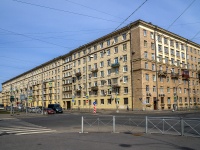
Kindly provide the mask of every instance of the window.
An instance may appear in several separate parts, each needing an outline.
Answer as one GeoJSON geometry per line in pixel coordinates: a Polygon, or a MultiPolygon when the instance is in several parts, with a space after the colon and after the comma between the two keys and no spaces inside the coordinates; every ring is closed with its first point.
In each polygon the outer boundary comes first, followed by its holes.
{"type": "Polygon", "coordinates": [[[128,76],[124,76],[123,78],[123,82],[126,83],[128,82],[128,76]]]}
{"type": "Polygon", "coordinates": [[[154,39],[154,33],[152,31],[150,35],[151,39],[154,39]]]}
{"type": "Polygon", "coordinates": [[[179,57],[180,57],[180,52],[178,51],[176,51],[176,56],[179,57]]]}
{"type": "Polygon", "coordinates": [[[155,60],[155,54],[153,52],[151,56],[152,60],[155,60]]]}
{"type": "Polygon", "coordinates": [[[110,56],[110,49],[107,50],[107,55],[110,56]]]}
{"type": "Polygon", "coordinates": [[[146,81],[149,81],[149,74],[145,74],[145,77],[146,81]]]}
{"type": "Polygon", "coordinates": [[[127,43],[123,44],[123,49],[124,51],[127,50],[127,44],[125,44],[127,43]]]}
{"type": "Polygon", "coordinates": [[[95,44],[94,46],[94,50],[97,50],[97,46],[95,44]]]}
{"type": "Polygon", "coordinates": [[[161,35],[157,35],[157,38],[158,42],[161,42],[162,38],[161,40],[161,35]]]}
{"type": "Polygon", "coordinates": [[[171,104],[171,101],[169,96],[167,99],[167,103],[170,104],[171,104]]]}
{"type": "Polygon", "coordinates": [[[100,67],[104,67],[104,62],[102,60],[100,63],[100,67]]]}
{"type": "Polygon", "coordinates": [[[123,72],[127,72],[128,70],[128,68],[126,64],[124,67],[123,65],[123,72]]]}
{"type": "Polygon", "coordinates": [[[145,50],[144,54],[144,58],[146,58],[147,60],[148,56],[148,54],[145,50]]]}
{"type": "Polygon", "coordinates": [[[156,90],[156,86],[153,86],[153,92],[154,92],[158,91],[156,90]]]}
{"type": "Polygon", "coordinates": [[[148,62],[145,62],[145,69],[148,69],[148,62]]]}
{"type": "Polygon", "coordinates": [[[144,47],[147,47],[147,42],[148,41],[144,40],[144,47]]]}
{"type": "Polygon", "coordinates": [[[110,75],[111,73],[111,69],[108,69],[107,71],[107,75],[110,75]]]}
{"type": "Polygon", "coordinates": [[[104,42],[100,43],[100,48],[103,48],[103,43],[104,42]]]}
{"type": "Polygon", "coordinates": [[[164,50],[167,55],[169,52],[168,47],[164,47],[164,50]]]}
{"type": "Polygon", "coordinates": [[[156,80],[156,75],[154,75],[152,76],[154,83],[156,80]]]}
{"type": "Polygon", "coordinates": [[[170,46],[174,47],[172,46],[174,46],[174,41],[172,40],[170,40],[170,46]]]}
{"type": "Polygon", "coordinates": [[[119,74],[119,68],[114,68],[114,70],[115,74],[119,74]]]}
{"type": "Polygon", "coordinates": [[[118,47],[114,47],[114,53],[118,53],[118,47]]]}
{"type": "Polygon", "coordinates": [[[110,58],[108,61],[107,59],[107,66],[110,66],[111,64],[110,58]]]}
{"type": "Polygon", "coordinates": [[[146,85],[146,92],[149,92],[149,85],[146,85]]]}
{"type": "Polygon", "coordinates": [[[128,87],[124,87],[124,94],[128,94],[128,87]]]}
{"type": "Polygon", "coordinates": [[[165,57],[165,63],[168,63],[169,62],[169,58],[167,57],[165,57]]]}
{"type": "Polygon", "coordinates": [[[155,64],[152,64],[152,70],[155,71],[155,64]]]}
{"type": "Polygon", "coordinates": [[[114,63],[118,63],[118,57],[115,57],[114,59],[114,63]]]}
{"type": "Polygon", "coordinates": [[[100,52],[100,57],[103,58],[104,54],[104,52],[100,52]]]}
{"type": "Polygon", "coordinates": [[[182,52],[181,55],[182,58],[185,58],[185,53],[182,52]]]}
{"type": "Polygon", "coordinates": [[[118,37],[116,37],[118,36],[114,37],[114,43],[117,43],[118,41],[118,37]]]}
{"type": "Polygon", "coordinates": [[[165,36],[164,39],[164,44],[168,44],[168,40],[165,36]]]}
{"type": "Polygon", "coordinates": [[[110,40],[111,39],[107,40],[107,46],[110,46],[110,40]]]}
{"type": "Polygon", "coordinates": [[[102,106],[103,103],[104,105],[104,99],[102,99],[100,101],[102,106]]]}
{"type": "Polygon", "coordinates": [[[97,72],[94,72],[93,75],[96,79],[97,76],[97,72]]]}
{"type": "Polygon", "coordinates": [[[122,40],[126,40],[126,33],[123,33],[122,36],[122,40]]]}
{"type": "Polygon", "coordinates": [[[112,101],[110,100],[112,99],[108,99],[107,101],[109,105],[110,105],[112,101]]]}
{"type": "Polygon", "coordinates": [[[127,55],[123,55],[123,61],[126,62],[127,60],[127,55]]]}
{"type": "Polygon", "coordinates": [[[124,105],[128,105],[128,98],[124,98],[124,105]]]}
{"type": "Polygon", "coordinates": [[[174,50],[175,49],[171,49],[171,55],[175,55],[174,50]]]}
{"type": "Polygon", "coordinates": [[[94,60],[97,60],[97,54],[94,54],[94,60]]]}
{"type": "Polygon", "coordinates": [[[154,50],[155,48],[155,44],[153,43],[151,43],[151,49],[154,50]]]}
{"type": "Polygon", "coordinates": [[[162,52],[162,45],[158,45],[158,51],[161,52],[162,52]]]}
{"type": "Polygon", "coordinates": [[[170,89],[171,88],[167,87],[167,92],[170,93],[170,89]]]}
{"type": "Polygon", "coordinates": [[[108,83],[107,81],[108,85],[111,85],[111,79],[108,79],[108,83]]]}
{"type": "Polygon", "coordinates": [[[101,71],[100,74],[101,77],[104,77],[104,71],[101,71]]]}
{"type": "Polygon", "coordinates": [[[142,35],[147,36],[147,32],[144,28],[143,33],[144,34],[142,35]]]}
{"type": "Polygon", "coordinates": [[[179,44],[180,43],[176,42],[176,48],[179,48],[179,44]]]}

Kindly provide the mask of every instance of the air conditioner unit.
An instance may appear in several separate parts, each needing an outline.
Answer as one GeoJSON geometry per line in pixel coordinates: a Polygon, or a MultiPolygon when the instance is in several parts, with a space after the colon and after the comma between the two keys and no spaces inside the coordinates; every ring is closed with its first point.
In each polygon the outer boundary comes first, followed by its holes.
{"type": "Polygon", "coordinates": [[[105,49],[104,51],[103,49],[103,53],[106,53],[105,49]]]}
{"type": "Polygon", "coordinates": [[[124,56],[120,56],[120,59],[124,58],[122,57],[124,56]]]}

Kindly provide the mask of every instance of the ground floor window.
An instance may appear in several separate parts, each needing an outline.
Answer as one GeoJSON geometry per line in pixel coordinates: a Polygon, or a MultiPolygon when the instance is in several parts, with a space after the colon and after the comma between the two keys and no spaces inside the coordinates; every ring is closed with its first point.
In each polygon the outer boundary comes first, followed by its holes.
{"type": "Polygon", "coordinates": [[[171,104],[171,100],[169,96],[167,100],[168,104],[171,104]]]}
{"type": "Polygon", "coordinates": [[[124,104],[127,105],[128,103],[128,98],[124,98],[124,104]]]}
{"type": "Polygon", "coordinates": [[[111,104],[111,99],[106,100],[108,101],[108,104],[111,104]]]}
{"type": "Polygon", "coordinates": [[[102,99],[100,100],[102,105],[104,104],[104,99],[102,99]]]}
{"type": "Polygon", "coordinates": [[[79,99],[78,101],[78,105],[81,105],[81,101],[79,99]]]}
{"type": "Polygon", "coordinates": [[[150,102],[150,97],[146,97],[146,103],[149,104],[150,102]]]}

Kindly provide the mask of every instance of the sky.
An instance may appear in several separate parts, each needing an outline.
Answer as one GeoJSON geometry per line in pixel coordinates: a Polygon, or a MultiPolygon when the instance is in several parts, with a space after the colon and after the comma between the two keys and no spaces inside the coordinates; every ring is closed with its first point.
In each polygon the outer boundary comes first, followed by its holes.
{"type": "MultiPolygon", "coordinates": [[[[193,41],[200,44],[200,0],[1,0],[0,5],[0,83],[2,83],[56,57],[66,54],[70,51],[80,46],[92,41],[109,33],[139,19],[146,21],[193,41]]],[[[0,91],[2,90],[2,86],[0,84],[0,91]]]]}

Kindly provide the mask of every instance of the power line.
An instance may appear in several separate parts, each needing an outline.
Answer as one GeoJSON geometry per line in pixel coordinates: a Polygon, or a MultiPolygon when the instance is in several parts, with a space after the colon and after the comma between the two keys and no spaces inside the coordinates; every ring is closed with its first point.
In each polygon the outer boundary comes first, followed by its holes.
{"type": "Polygon", "coordinates": [[[196,37],[200,32],[199,30],[194,36],[194,37],[190,39],[192,40],[196,38],[196,37]]]}
{"type": "Polygon", "coordinates": [[[93,10],[107,15],[121,19],[123,19],[123,18],[109,14],[109,13],[98,10],[87,6],[79,3],[68,0],[64,0],[66,1],[80,6],[93,10]]]}
{"type": "Polygon", "coordinates": [[[30,3],[22,1],[17,0],[13,0],[13,1],[25,4],[39,7],[49,9],[56,11],[67,13],[71,13],[71,14],[83,16],[92,18],[106,21],[119,23],[120,22],[116,21],[111,20],[98,17],[88,15],[84,14],[76,13],[78,12],[73,12],[65,10],[55,8],[42,5],[30,3]]]}
{"type": "Polygon", "coordinates": [[[24,34],[19,33],[11,31],[1,28],[0,27],[1,30],[12,33],[18,35],[23,36],[27,38],[28,38],[39,41],[45,43],[53,45],[64,48],[68,48],[69,47],[65,47],[54,43],[49,42],[39,39],[28,36],[24,34]]]}
{"type": "Polygon", "coordinates": [[[190,4],[178,17],[173,21],[171,25],[169,25],[169,27],[167,29],[168,31],[170,27],[183,15],[191,6],[196,0],[193,0],[191,4],[190,2],[190,4]]]}
{"type": "Polygon", "coordinates": [[[120,24],[114,31],[116,31],[124,22],[128,20],[128,18],[129,18],[137,11],[148,1],[146,0],[144,0],[146,1],[142,3],[136,10],[131,13],[131,15],[130,15],[121,23],[120,24]]]}

